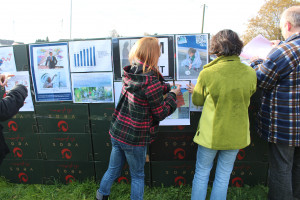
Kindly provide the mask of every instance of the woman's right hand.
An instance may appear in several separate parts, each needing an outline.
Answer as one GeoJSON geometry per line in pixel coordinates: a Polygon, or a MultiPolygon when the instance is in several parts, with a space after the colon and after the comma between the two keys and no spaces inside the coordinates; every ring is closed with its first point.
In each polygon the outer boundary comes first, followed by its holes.
{"type": "Polygon", "coordinates": [[[172,92],[176,94],[176,96],[181,92],[180,87],[182,86],[178,84],[174,85],[177,87],[170,90],[170,92],[172,92]]]}

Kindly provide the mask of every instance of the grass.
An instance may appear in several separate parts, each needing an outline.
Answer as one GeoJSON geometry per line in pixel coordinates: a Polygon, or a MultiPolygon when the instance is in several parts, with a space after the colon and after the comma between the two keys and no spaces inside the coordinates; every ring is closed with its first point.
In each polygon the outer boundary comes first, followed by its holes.
{"type": "MultiPolygon", "coordinates": [[[[80,183],[76,182],[66,185],[58,183],[53,185],[27,184],[16,184],[10,183],[3,178],[0,178],[0,199],[3,200],[70,200],[95,200],[95,193],[99,186],[100,185],[93,180],[88,180],[80,183]]],[[[144,200],[187,200],[191,198],[191,186],[171,187],[147,187],[146,185],[145,190],[144,200]]],[[[246,185],[242,188],[229,188],[228,193],[228,199],[233,200],[262,200],[267,199],[267,187],[260,185],[251,187],[246,185]]],[[[130,200],[130,185],[126,184],[114,184],[112,188],[111,199],[116,200],[130,200]]],[[[209,195],[211,188],[207,190],[209,195]]]]}

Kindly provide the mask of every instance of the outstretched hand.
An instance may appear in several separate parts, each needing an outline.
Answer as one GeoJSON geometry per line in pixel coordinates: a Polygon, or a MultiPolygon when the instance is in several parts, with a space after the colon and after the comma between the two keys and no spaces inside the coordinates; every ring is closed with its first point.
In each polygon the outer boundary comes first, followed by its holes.
{"type": "Polygon", "coordinates": [[[8,74],[1,74],[0,77],[0,85],[4,87],[5,86],[7,86],[7,81],[8,83],[9,78],[14,76],[16,75],[8,74]]]}
{"type": "Polygon", "coordinates": [[[186,84],[188,92],[192,94],[194,90],[195,85],[192,83],[188,84],[186,84]]]}
{"type": "Polygon", "coordinates": [[[181,85],[179,84],[174,85],[177,87],[174,88],[173,86],[170,92],[172,92],[176,94],[176,96],[182,91],[180,89],[181,85]]]}

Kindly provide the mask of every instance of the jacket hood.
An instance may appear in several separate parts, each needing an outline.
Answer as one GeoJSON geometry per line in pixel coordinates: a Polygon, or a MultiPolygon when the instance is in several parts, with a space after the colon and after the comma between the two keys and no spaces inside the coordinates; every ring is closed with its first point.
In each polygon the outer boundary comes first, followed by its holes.
{"type": "Polygon", "coordinates": [[[123,79],[124,85],[125,83],[126,90],[131,91],[135,91],[133,90],[140,89],[145,85],[147,85],[155,80],[160,80],[158,81],[164,82],[165,81],[161,74],[160,73],[158,78],[154,71],[146,72],[148,73],[143,73],[143,65],[139,64],[136,65],[132,65],[126,66],[122,69],[124,70],[123,79]]]}

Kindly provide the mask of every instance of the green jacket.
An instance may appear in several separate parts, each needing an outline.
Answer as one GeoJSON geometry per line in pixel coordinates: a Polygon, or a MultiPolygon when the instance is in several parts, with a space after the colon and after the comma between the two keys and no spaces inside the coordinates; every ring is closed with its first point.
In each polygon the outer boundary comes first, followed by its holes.
{"type": "Polygon", "coordinates": [[[196,134],[194,138],[194,142],[207,148],[219,150],[227,150],[244,148],[250,144],[250,135],[249,126],[248,109],[250,102],[250,98],[256,90],[256,84],[257,80],[255,71],[251,67],[241,63],[239,56],[221,56],[206,65],[205,65],[198,78],[192,97],[193,103],[198,106],[203,106],[202,114],[199,123],[196,134]]]}

